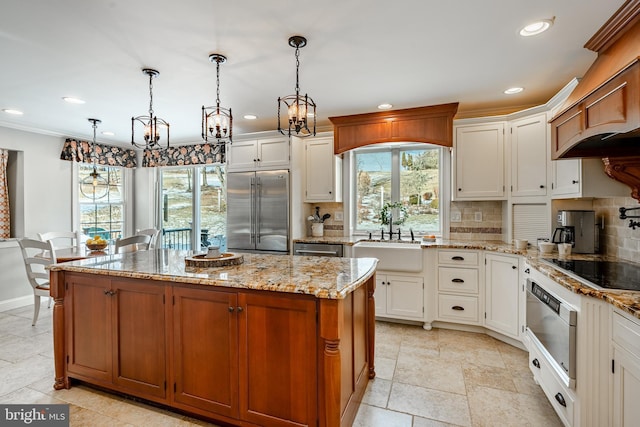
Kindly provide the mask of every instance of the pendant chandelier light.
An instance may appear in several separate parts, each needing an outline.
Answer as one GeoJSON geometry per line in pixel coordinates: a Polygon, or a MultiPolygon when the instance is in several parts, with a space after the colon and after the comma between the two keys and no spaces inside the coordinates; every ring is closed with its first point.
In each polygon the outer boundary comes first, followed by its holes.
{"type": "Polygon", "coordinates": [[[160,74],[157,70],[144,68],[142,72],[149,76],[149,92],[150,98],[148,116],[142,116],[132,117],[132,138],[131,142],[133,146],[143,149],[148,148],[152,149],[155,148],[163,149],[169,147],[169,123],[162,119],[154,115],[153,106],[153,87],[152,80],[160,74]],[[143,131],[144,143],[135,141],[135,125],[137,122],[143,125],[143,131]],[[158,126],[166,128],[166,141],[161,146],[160,139],[161,141],[160,131],[158,126]]]}
{"type": "Polygon", "coordinates": [[[216,105],[207,107],[202,106],[202,137],[205,142],[209,142],[210,139],[216,139],[218,143],[232,142],[232,128],[233,120],[231,108],[227,109],[220,106],[220,64],[225,63],[227,58],[220,54],[214,53],[209,56],[210,63],[216,62],[216,85],[217,89],[216,96],[216,105]]]}
{"type": "Polygon", "coordinates": [[[91,173],[81,181],[80,188],[80,192],[86,197],[94,201],[102,198],[106,196],[108,192],[108,181],[98,173],[97,168],[96,135],[97,124],[102,122],[98,119],[89,118],[88,121],[92,123],[93,133],[93,139],[91,147],[90,146],[93,169],[91,173]]]}
{"type": "Polygon", "coordinates": [[[295,48],[296,66],[296,79],[295,94],[286,96],[278,99],[278,131],[283,134],[287,134],[291,136],[292,132],[297,136],[301,137],[314,136],[316,133],[316,104],[307,94],[300,96],[299,79],[299,49],[303,47],[307,44],[306,38],[302,36],[291,36],[288,41],[289,45],[295,48]],[[288,118],[288,125],[284,127],[281,124],[281,107],[286,110],[288,118]],[[313,125],[310,129],[308,121],[309,117],[313,119],[313,125]]]}

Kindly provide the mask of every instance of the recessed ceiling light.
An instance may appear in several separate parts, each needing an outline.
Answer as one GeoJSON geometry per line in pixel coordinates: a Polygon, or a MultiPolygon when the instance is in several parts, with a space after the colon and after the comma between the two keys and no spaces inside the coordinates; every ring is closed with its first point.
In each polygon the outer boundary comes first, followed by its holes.
{"type": "Polygon", "coordinates": [[[248,114],[243,116],[245,120],[246,119],[249,120],[253,120],[257,119],[257,116],[252,114],[248,114]]]}
{"type": "Polygon", "coordinates": [[[81,99],[73,97],[63,97],[62,99],[66,102],[73,104],[85,104],[85,101],[81,99]]]}
{"type": "Polygon", "coordinates": [[[23,112],[18,110],[12,109],[3,109],[2,111],[8,114],[17,115],[23,115],[23,112]]]}
{"type": "Polygon", "coordinates": [[[519,34],[524,37],[533,36],[541,33],[549,29],[553,25],[554,19],[542,19],[544,20],[537,21],[529,24],[520,30],[519,34]]]}
{"type": "Polygon", "coordinates": [[[522,92],[524,89],[521,87],[513,87],[505,90],[504,93],[508,95],[516,94],[522,92]]]}
{"type": "Polygon", "coordinates": [[[114,136],[115,134],[114,132],[108,131],[103,131],[100,133],[106,136],[114,136]]]}
{"type": "Polygon", "coordinates": [[[379,105],[378,104],[377,108],[383,110],[387,110],[392,108],[393,106],[393,105],[388,103],[384,103],[379,105]]]}

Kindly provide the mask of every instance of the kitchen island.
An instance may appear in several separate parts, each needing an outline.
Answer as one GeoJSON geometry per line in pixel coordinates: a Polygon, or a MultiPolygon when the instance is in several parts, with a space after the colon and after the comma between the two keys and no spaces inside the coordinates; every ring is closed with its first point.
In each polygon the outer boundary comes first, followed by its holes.
{"type": "Polygon", "coordinates": [[[374,294],[376,259],[360,259],[244,254],[244,263],[235,266],[211,268],[185,267],[185,258],[191,254],[185,251],[157,250],[105,256],[51,266],[51,294],[55,301],[53,316],[56,389],[68,388],[77,380],[160,404],[209,419],[240,426],[348,426],[352,423],[369,379],[374,377],[374,294]]]}

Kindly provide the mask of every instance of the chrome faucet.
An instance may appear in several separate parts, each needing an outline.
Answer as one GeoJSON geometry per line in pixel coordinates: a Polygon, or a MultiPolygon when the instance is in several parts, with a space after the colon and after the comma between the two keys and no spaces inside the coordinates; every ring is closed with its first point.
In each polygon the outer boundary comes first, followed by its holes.
{"type": "Polygon", "coordinates": [[[393,217],[391,213],[389,213],[389,239],[392,240],[393,234],[393,217]]]}

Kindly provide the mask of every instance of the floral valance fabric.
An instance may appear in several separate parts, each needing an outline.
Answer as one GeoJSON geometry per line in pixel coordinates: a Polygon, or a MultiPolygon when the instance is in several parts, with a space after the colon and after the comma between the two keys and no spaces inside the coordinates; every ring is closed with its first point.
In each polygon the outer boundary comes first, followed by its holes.
{"type": "Polygon", "coordinates": [[[101,144],[95,144],[95,146],[90,142],[67,138],[64,144],[60,158],[64,160],[88,163],[92,163],[94,154],[98,164],[102,165],[126,167],[127,168],[135,168],[137,163],[135,150],[101,144]]]}
{"type": "Polygon", "coordinates": [[[198,144],[193,145],[179,146],[161,150],[155,149],[144,149],[143,154],[142,167],[148,167],[176,166],[191,165],[197,165],[225,163],[225,144],[198,144]]]}

